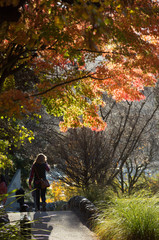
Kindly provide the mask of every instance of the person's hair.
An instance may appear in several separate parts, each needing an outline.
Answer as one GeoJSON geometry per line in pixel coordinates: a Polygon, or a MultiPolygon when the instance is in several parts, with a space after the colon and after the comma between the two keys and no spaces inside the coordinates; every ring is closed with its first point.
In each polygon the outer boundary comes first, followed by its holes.
{"type": "Polygon", "coordinates": [[[46,163],[47,159],[47,158],[43,153],[39,153],[36,158],[34,162],[34,164],[36,163],[43,164],[41,163],[46,163]]]}

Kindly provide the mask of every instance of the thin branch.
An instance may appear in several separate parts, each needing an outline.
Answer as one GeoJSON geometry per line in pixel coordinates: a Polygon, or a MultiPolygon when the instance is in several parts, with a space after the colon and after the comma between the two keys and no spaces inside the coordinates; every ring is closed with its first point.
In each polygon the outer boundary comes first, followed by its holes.
{"type": "Polygon", "coordinates": [[[51,91],[58,87],[63,86],[67,84],[75,82],[81,80],[85,79],[89,77],[91,77],[91,75],[88,75],[74,79],[72,79],[68,81],[56,84],[50,88],[49,88],[46,90],[42,92],[35,94],[29,96],[32,97],[43,95],[49,92],[50,91],[51,91]]]}
{"type": "MultiPolygon", "coordinates": [[[[110,54],[111,52],[108,51],[98,51],[98,50],[85,49],[84,47],[83,49],[75,49],[76,51],[85,51],[85,52],[100,53],[101,54],[102,53],[110,54]]],[[[114,52],[114,53],[116,53],[114,52]]],[[[113,52],[112,52],[113,53],[113,52]]]]}
{"type": "Polygon", "coordinates": [[[105,117],[102,111],[102,107],[100,105],[100,112],[101,116],[104,121],[107,121],[108,118],[113,109],[116,104],[116,101],[114,101],[110,109],[105,115],[105,117]]]}

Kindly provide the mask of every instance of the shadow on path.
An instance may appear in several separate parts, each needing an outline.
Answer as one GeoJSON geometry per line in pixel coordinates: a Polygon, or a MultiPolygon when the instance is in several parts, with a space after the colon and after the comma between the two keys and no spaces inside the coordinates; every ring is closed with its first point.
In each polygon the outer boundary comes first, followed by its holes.
{"type": "MultiPolygon", "coordinates": [[[[32,235],[32,239],[37,240],[96,240],[98,239],[93,232],[89,229],[81,222],[79,218],[74,212],[70,211],[52,211],[48,212],[30,212],[29,215],[30,220],[31,218],[32,231],[31,229],[32,235]]],[[[10,221],[14,223],[15,221],[19,221],[20,218],[21,220],[21,213],[17,212],[12,212],[8,213],[10,221]]]]}
{"type": "Polygon", "coordinates": [[[53,227],[48,225],[49,221],[50,223],[51,217],[52,216],[49,216],[47,212],[43,212],[43,213],[36,212],[33,217],[32,229],[33,239],[42,240],[49,240],[49,237],[53,229],[53,227]]]}

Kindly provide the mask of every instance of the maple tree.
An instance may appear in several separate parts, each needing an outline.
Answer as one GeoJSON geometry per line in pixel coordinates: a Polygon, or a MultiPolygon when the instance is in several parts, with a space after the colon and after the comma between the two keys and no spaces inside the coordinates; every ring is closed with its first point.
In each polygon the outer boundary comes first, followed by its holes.
{"type": "MultiPolygon", "coordinates": [[[[48,112],[57,116],[63,116],[63,120],[60,124],[62,130],[65,131],[70,127],[86,126],[90,127],[94,130],[103,130],[106,124],[98,114],[99,106],[103,104],[102,95],[104,91],[113,96],[117,101],[124,100],[140,100],[144,98],[142,91],[145,86],[153,86],[158,76],[159,62],[158,56],[159,50],[158,46],[159,34],[159,5],[158,1],[148,0],[118,0],[90,1],[80,0],[76,1],[36,0],[25,1],[20,5],[21,1],[16,0],[12,5],[17,8],[20,14],[16,22],[6,19],[1,21],[0,46],[0,115],[10,117],[13,115],[16,117],[22,117],[30,112],[36,112],[42,104],[46,105],[48,112]],[[24,68],[31,68],[38,77],[39,81],[31,91],[27,92],[17,88],[15,76],[14,78],[15,73],[24,68]],[[99,64],[96,64],[96,58],[101,56],[99,64]]],[[[2,1],[1,7],[8,6],[9,2],[2,1]]]]}

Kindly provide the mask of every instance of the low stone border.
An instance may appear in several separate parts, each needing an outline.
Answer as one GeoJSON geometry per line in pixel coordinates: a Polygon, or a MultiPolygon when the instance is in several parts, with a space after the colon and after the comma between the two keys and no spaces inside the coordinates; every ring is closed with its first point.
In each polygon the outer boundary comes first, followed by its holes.
{"type": "Polygon", "coordinates": [[[68,208],[74,211],[80,215],[86,224],[90,227],[91,227],[91,223],[93,219],[95,219],[98,213],[98,211],[94,204],[86,198],[82,196],[73,196],[68,202],[68,208]]]}

